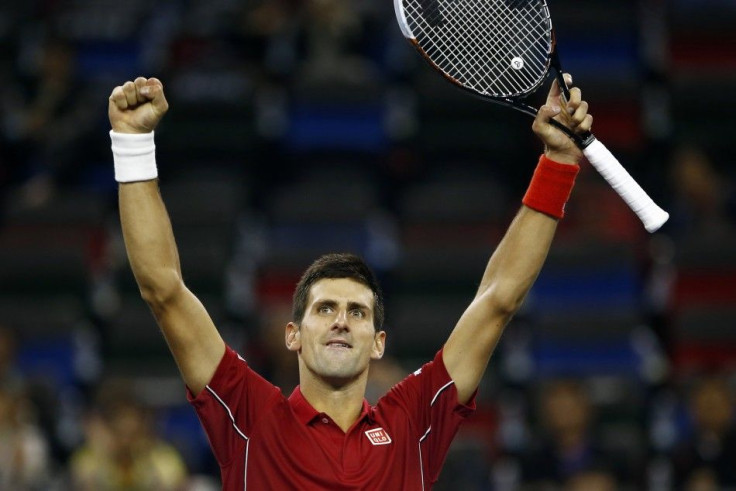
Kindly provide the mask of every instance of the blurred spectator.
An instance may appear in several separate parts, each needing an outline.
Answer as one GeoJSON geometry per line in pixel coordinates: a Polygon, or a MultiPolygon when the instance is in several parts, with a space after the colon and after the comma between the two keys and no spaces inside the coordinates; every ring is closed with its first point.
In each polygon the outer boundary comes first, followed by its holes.
{"type": "Polygon", "coordinates": [[[615,491],[617,488],[616,479],[609,473],[602,471],[583,471],[572,476],[567,482],[565,486],[565,491],[615,491]]]}
{"type": "Polygon", "coordinates": [[[672,161],[670,176],[674,193],[674,202],[671,207],[671,220],[670,229],[675,239],[696,238],[701,241],[716,241],[736,231],[736,217],[732,216],[734,210],[729,210],[733,196],[732,184],[716,170],[711,160],[703,149],[696,146],[686,145],[676,149],[672,161]]]}
{"type": "MultiPolygon", "coordinates": [[[[533,486],[543,486],[560,487],[567,483],[574,489],[595,489],[592,487],[576,487],[578,482],[603,482],[612,477],[609,473],[614,471],[616,460],[598,444],[593,433],[593,414],[590,400],[584,388],[579,382],[570,380],[559,380],[551,383],[543,389],[539,406],[540,420],[544,437],[540,443],[534,446],[522,460],[522,478],[524,482],[533,486]]],[[[608,489],[601,483],[599,489],[608,489]]]]}
{"type": "Polygon", "coordinates": [[[273,34],[283,32],[286,25],[293,21],[298,10],[298,6],[299,2],[291,0],[275,0],[271,1],[261,1],[251,3],[245,6],[245,14],[243,20],[243,28],[246,32],[264,36],[269,36],[273,34]]]}
{"type": "Polygon", "coordinates": [[[350,86],[364,83],[369,79],[379,76],[376,66],[361,52],[371,40],[366,38],[366,16],[357,11],[355,2],[328,0],[271,0],[250,3],[245,9],[241,25],[241,32],[248,44],[243,50],[246,57],[252,57],[252,51],[256,49],[259,64],[270,74],[284,77],[284,82],[311,86],[329,82],[350,86]]]}
{"type": "Polygon", "coordinates": [[[712,471],[706,468],[702,468],[695,471],[688,477],[684,487],[685,491],[717,491],[721,489],[718,484],[718,480],[712,471]]]}
{"type": "Polygon", "coordinates": [[[690,396],[689,408],[693,424],[692,433],[675,451],[673,460],[676,482],[686,484],[685,489],[720,489],[736,487],[736,424],[734,420],[734,396],[725,379],[718,377],[709,377],[698,381],[690,396]]]}
{"type": "Polygon", "coordinates": [[[35,412],[33,406],[18,388],[12,388],[8,385],[0,382],[0,489],[18,491],[47,489],[50,468],[48,444],[42,432],[36,425],[33,419],[35,412]]]}
{"type": "Polygon", "coordinates": [[[76,56],[74,46],[61,38],[50,36],[36,45],[32,41],[22,49],[17,61],[19,71],[16,79],[11,86],[5,88],[0,104],[2,111],[2,138],[10,175],[10,182],[20,186],[17,198],[21,206],[30,207],[41,206],[50,200],[57,186],[74,180],[80,170],[84,168],[85,138],[92,134],[98,115],[98,101],[91,103],[90,99],[98,94],[88,94],[76,76],[76,56]]]}
{"type": "Polygon", "coordinates": [[[153,432],[149,413],[133,395],[128,387],[106,382],[99,396],[95,407],[85,422],[85,443],[71,458],[71,478],[74,490],[149,490],[161,491],[183,489],[187,479],[187,470],[181,456],[173,447],[159,439],[153,432]]]}
{"type": "Polygon", "coordinates": [[[244,3],[242,18],[240,25],[240,36],[241,40],[240,53],[241,58],[253,62],[258,71],[262,71],[270,88],[288,79],[293,71],[298,60],[296,43],[299,27],[301,4],[301,0],[260,0],[260,1],[244,3]]]}
{"type": "Polygon", "coordinates": [[[362,18],[356,13],[354,3],[337,0],[308,0],[305,5],[306,18],[304,24],[306,39],[306,51],[299,78],[311,82],[320,82],[327,79],[348,85],[361,84],[377,75],[372,71],[376,68],[357,52],[363,32],[362,18]]]}

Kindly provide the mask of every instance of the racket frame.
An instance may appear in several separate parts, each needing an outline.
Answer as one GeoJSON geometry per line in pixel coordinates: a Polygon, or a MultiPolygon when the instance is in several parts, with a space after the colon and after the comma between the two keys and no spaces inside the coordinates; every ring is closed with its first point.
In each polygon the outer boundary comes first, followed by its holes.
{"type": "MultiPolygon", "coordinates": [[[[578,134],[552,118],[550,123],[571,138],[582,151],[587,159],[623,199],[642,221],[645,227],[650,233],[659,229],[669,219],[669,214],[656,204],[626,170],[609,150],[590,132],[578,134]]],[[[489,95],[465,86],[437,65],[421,46],[409,27],[404,11],[402,0],[394,0],[396,17],[403,35],[419,52],[426,61],[456,87],[478,98],[510,107],[534,117],[538,115],[538,109],[522,101],[539,89],[549,77],[550,68],[554,69],[556,79],[565,100],[569,100],[570,92],[564,77],[558,53],[555,33],[546,0],[539,0],[542,4],[548,23],[550,40],[545,69],[546,75],[540,78],[534,86],[517,95],[501,97],[489,95]]]]}
{"type": "MultiPolygon", "coordinates": [[[[458,88],[478,98],[510,107],[533,117],[537,117],[538,109],[523,101],[533,94],[543,85],[549,77],[550,68],[554,68],[554,75],[566,101],[570,99],[569,88],[564,78],[560,60],[557,51],[556,35],[553,27],[549,9],[545,0],[541,0],[545,16],[548,23],[550,40],[545,69],[547,76],[543,77],[534,85],[525,91],[511,96],[502,97],[485,94],[464,85],[458,80],[437,65],[421,46],[408,25],[401,0],[394,0],[394,6],[397,19],[403,35],[432,67],[458,88]]],[[[594,141],[595,137],[589,132],[580,135],[575,133],[564,125],[555,120],[551,120],[550,123],[568,136],[577,144],[579,148],[584,149],[594,141]]]]}

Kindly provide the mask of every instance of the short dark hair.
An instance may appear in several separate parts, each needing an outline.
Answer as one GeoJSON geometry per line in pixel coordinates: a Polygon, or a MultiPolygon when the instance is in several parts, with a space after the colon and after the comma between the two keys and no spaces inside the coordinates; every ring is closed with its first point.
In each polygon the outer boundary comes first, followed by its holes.
{"type": "Polygon", "coordinates": [[[346,278],[354,280],[368,287],[374,293],[374,327],[378,330],[382,329],[384,320],[384,308],[382,291],[374,274],[364,260],[355,254],[346,253],[325,254],[313,262],[303,274],[296,287],[293,297],[293,308],[292,313],[294,322],[300,324],[304,316],[307,305],[310,290],[313,284],[322,279],[331,279],[346,278]]]}

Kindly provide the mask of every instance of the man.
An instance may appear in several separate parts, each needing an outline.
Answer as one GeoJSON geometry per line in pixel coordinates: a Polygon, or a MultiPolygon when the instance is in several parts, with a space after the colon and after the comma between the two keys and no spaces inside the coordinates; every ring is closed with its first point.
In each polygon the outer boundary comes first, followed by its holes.
{"type": "Polygon", "coordinates": [[[382,358],[386,340],[381,293],[370,270],[355,255],[324,256],[309,268],[298,285],[294,301],[294,318],[285,328],[285,345],[298,356],[300,385],[289,398],[250,369],[245,361],[226,346],[202,304],[184,285],[171,225],[158,190],[153,131],[168,108],[160,80],[140,77],[114,89],[109,100],[112,146],[119,189],[121,222],[129,259],[144,301],[148,303],[168,343],[221,468],[224,489],[325,489],[368,489],[409,490],[430,489],[438,477],[450,443],[461,421],[473,410],[475,393],[493,350],[505,326],[521,304],[541,268],[573,184],[582,154],[569,138],[548,123],[552,117],[579,133],[591,129],[592,119],[578,89],[573,87],[569,101],[563,101],[558,87],[554,84],[532,127],[546,147],[521,209],[487,265],[475,297],[434,359],[410,375],[371,408],[364,398],[370,360],[382,358]]]}

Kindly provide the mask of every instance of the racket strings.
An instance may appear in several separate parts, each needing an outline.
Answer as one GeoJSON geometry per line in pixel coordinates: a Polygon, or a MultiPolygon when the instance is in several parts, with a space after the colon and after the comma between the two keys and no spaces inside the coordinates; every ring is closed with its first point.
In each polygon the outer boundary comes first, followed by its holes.
{"type": "Polygon", "coordinates": [[[523,95],[531,92],[542,82],[547,72],[549,53],[551,49],[551,26],[548,13],[543,2],[532,0],[403,0],[404,11],[408,24],[422,50],[442,71],[463,85],[485,95],[506,97],[523,95]]]}
{"type": "MultiPolygon", "coordinates": [[[[507,91],[518,90],[518,84],[510,75],[509,71],[498,69],[504,62],[508,64],[508,55],[509,51],[523,60],[530,59],[527,55],[528,47],[534,47],[534,43],[529,31],[524,32],[519,20],[520,16],[512,17],[499,17],[499,21],[505,22],[500,29],[489,31],[495,48],[490,54],[492,64],[485,63],[489,68],[488,74],[493,77],[490,81],[493,86],[501,84],[507,91]]],[[[517,74],[523,81],[525,85],[532,85],[535,81],[526,70],[519,70],[517,74]]],[[[492,21],[490,14],[482,19],[484,25],[489,25],[492,21]]]]}
{"type": "MultiPolygon", "coordinates": [[[[547,50],[542,50],[538,41],[539,29],[544,27],[538,19],[527,17],[522,20],[538,20],[535,26],[529,30],[529,25],[518,21],[520,17],[510,18],[510,22],[505,29],[499,30],[496,34],[502,41],[506,35],[511,42],[502,47],[508,47],[512,54],[516,52],[515,58],[520,58],[525,64],[536,62],[536,66],[532,65],[533,70],[526,70],[522,69],[516,70],[512,67],[513,73],[509,70],[499,70],[499,77],[504,79],[510,90],[518,89],[518,84],[512,75],[516,75],[522,81],[524,86],[533,87],[539,79],[533,75],[546,73],[547,50]]],[[[502,49],[494,53],[494,66],[498,68],[508,61],[508,55],[502,49]]]]}
{"type": "MultiPolygon", "coordinates": [[[[529,29],[526,24],[528,20],[533,20],[528,9],[516,13],[511,10],[497,9],[490,11],[486,9],[486,14],[479,17],[479,24],[485,26],[492,26],[494,14],[499,24],[497,29],[487,29],[492,48],[488,55],[492,63],[485,63],[489,68],[488,74],[491,78],[487,81],[491,87],[500,86],[504,92],[514,92],[519,91],[519,85],[526,86],[533,86],[537,80],[530,75],[530,70],[517,70],[513,72],[508,69],[510,63],[509,58],[519,58],[528,62],[533,58],[528,55],[529,49],[535,47],[534,29],[529,29]]],[[[485,82],[481,77],[474,81],[479,84],[485,82]]],[[[472,11],[464,14],[472,16],[472,11]]],[[[547,53],[540,53],[544,57],[547,53]]]]}

